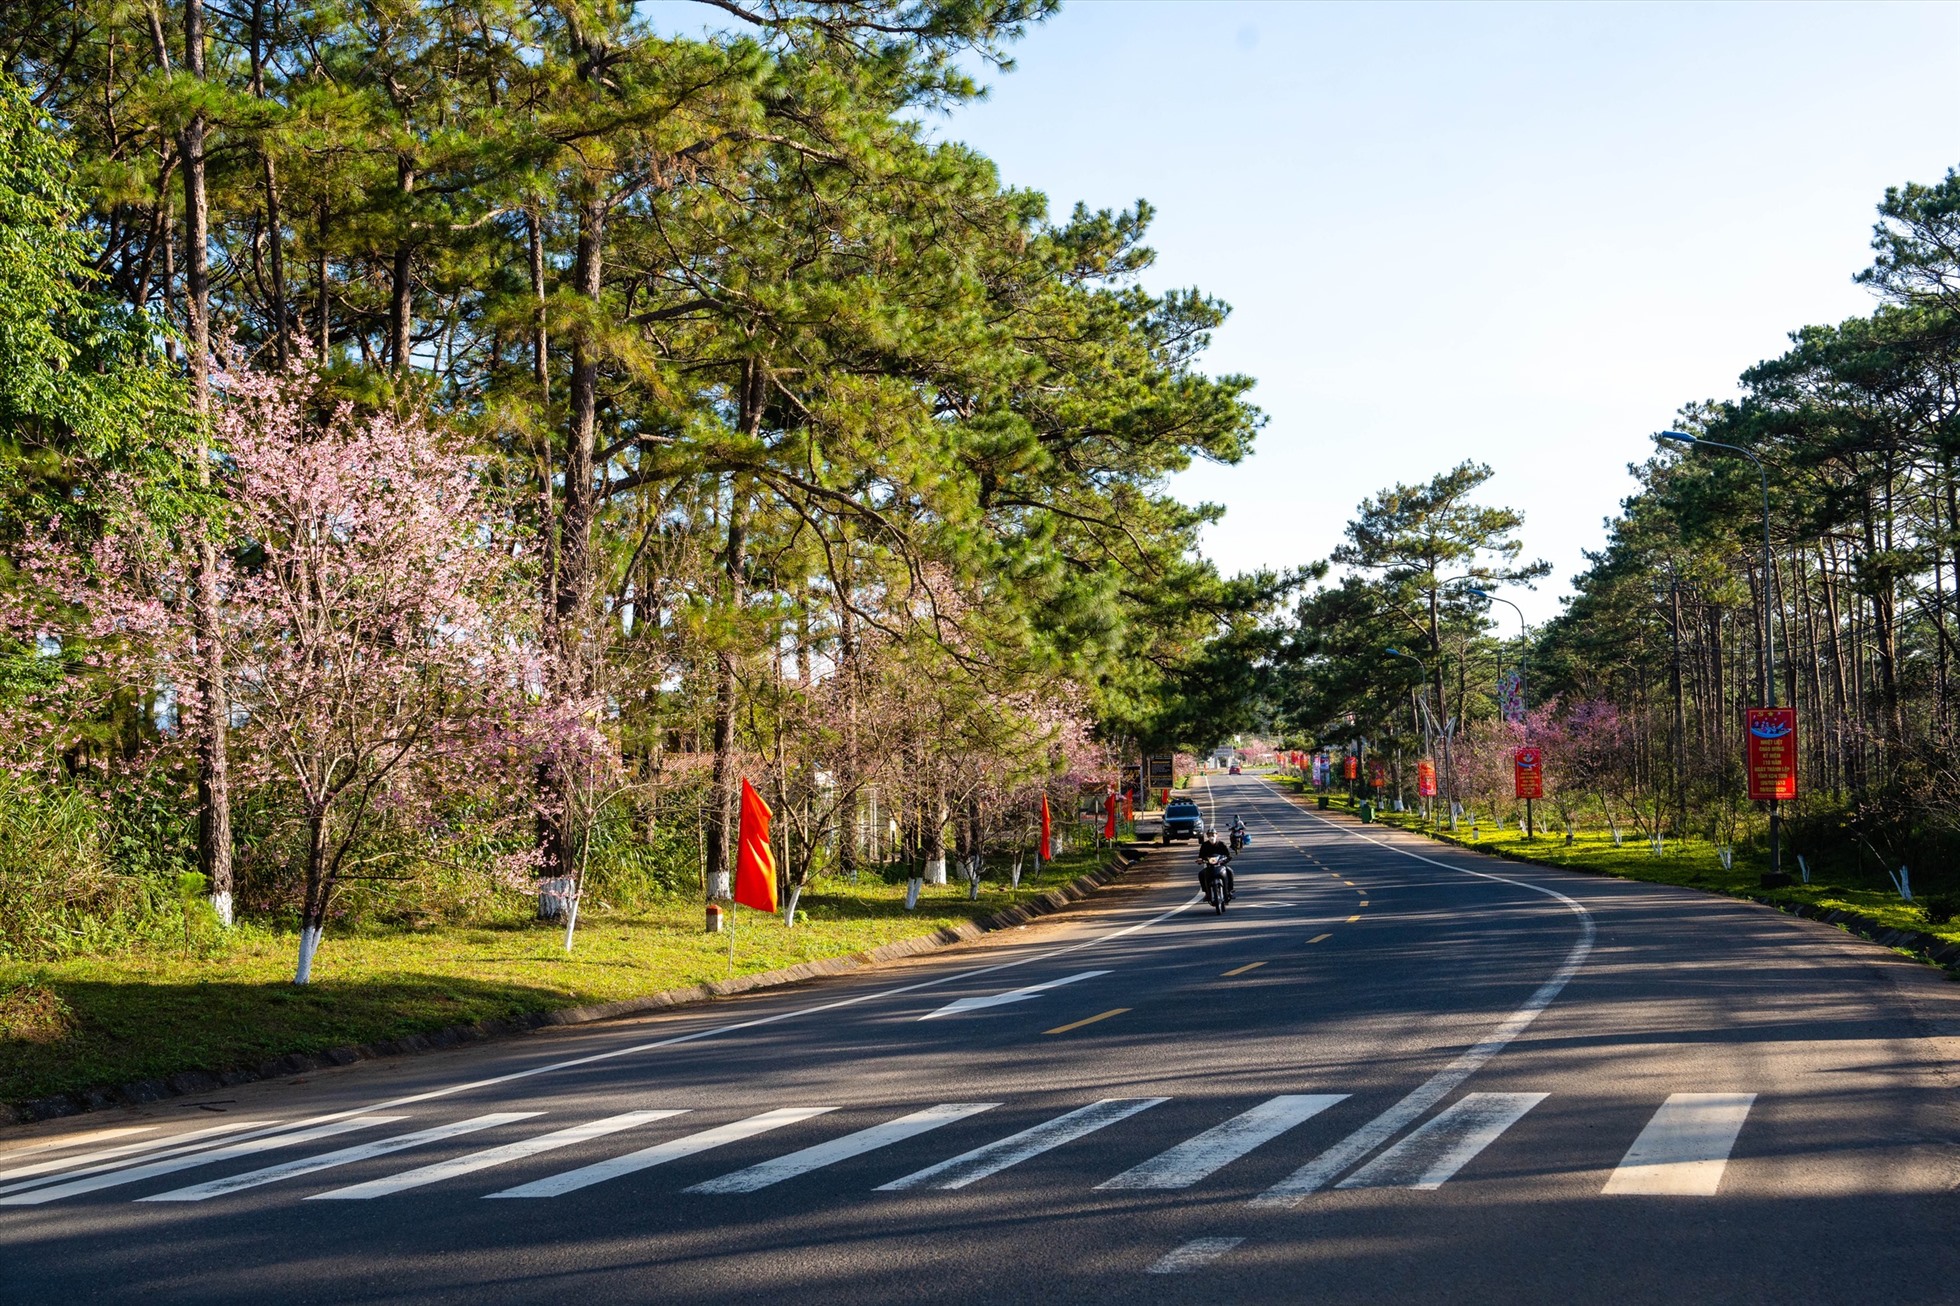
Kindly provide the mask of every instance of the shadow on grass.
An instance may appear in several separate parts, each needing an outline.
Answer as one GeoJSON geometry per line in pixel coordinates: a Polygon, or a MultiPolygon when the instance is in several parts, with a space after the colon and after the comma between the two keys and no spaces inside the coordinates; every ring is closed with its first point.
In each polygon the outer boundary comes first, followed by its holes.
{"type": "Polygon", "coordinates": [[[250,1069],[293,1053],[313,1054],[349,1044],[376,1043],[488,1019],[511,1017],[564,1003],[561,991],[535,985],[435,975],[404,974],[386,979],[320,980],[303,989],[286,982],[174,982],[62,979],[55,984],[73,1016],[70,1028],[55,1038],[0,1041],[0,1101],[17,1102],[191,1071],[250,1069]]]}

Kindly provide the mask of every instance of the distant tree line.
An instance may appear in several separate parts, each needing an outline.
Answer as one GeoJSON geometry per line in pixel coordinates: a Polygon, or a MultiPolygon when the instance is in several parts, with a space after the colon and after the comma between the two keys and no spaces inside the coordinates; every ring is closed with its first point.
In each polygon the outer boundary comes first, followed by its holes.
{"type": "Polygon", "coordinates": [[[1767,655],[1773,633],[1778,699],[1799,711],[1800,799],[1786,806],[1794,851],[1868,877],[1909,862],[1934,877],[1960,853],[1960,641],[1960,171],[1935,184],[1895,187],[1880,204],[1872,265],[1856,276],[1880,301],[1871,315],[1793,332],[1789,351],[1742,373],[1740,399],[1685,406],[1676,429],[1754,452],[1769,469],[1771,554],[1764,574],[1761,479],[1748,458],[1672,443],[1632,470],[1639,481],[1559,616],[1519,643],[1511,614],[1475,594],[1544,575],[1544,566],[1517,564],[1519,514],[1472,503],[1489,470],[1470,465],[1364,503],[1335,559],[1346,578],[1302,599],[1291,647],[1297,666],[1273,704],[1297,739],[1339,748],[1366,736],[1397,764],[1430,749],[1423,712],[1451,730],[1460,794],[1510,812],[1508,758],[1526,731],[1497,721],[1496,675],[1529,661],[1534,740],[1548,741],[1547,775],[1560,816],[1659,835],[1761,845],[1763,816],[1745,797],[1743,711],[1767,702],[1767,655]]]}

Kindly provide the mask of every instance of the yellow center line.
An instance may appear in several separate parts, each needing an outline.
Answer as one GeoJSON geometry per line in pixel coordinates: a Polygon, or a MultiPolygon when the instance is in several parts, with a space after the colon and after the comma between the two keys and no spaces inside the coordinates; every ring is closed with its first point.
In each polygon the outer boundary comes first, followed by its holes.
{"type": "Polygon", "coordinates": [[[1128,1012],[1131,1008],[1115,1008],[1093,1016],[1045,1031],[1049,1035],[1061,1034],[1128,1012]]]}
{"type": "Polygon", "coordinates": [[[1348,917],[1345,923],[1355,923],[1360,920],[1360,916],[1358,915],[1352,915],[1348,917]]]}
{"type": "Polygon", "coordinates": [[[1316,944],[1331,937],[1330,933],[1323,933],[1307,941],[1310,944],[1316,944]]]}
{"type": "Polygon", "coordinates": [[[1359,901],[1358,905],[1365,908],[1370,905],[1370,901],[1364,898],[1359,901]]]}
{"type": "Polygon", "coordinates": [[[1258,968],[1267,963],[1263,961],[1258,961],[1224,972],[1222,977],[1234,977],[1258,968]]]}

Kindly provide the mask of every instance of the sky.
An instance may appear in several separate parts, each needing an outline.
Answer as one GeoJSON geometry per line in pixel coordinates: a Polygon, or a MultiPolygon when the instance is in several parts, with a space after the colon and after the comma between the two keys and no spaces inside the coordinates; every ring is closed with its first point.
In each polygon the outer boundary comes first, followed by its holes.
{"type": "Polygon", "coordinates": [[[1045,191],[1058,218],[1074,206],[1155,205],[1153,289],[1196,286],[1234,306],[1204,365],[1258,378],[1253,398],[1270,418],[1251,457],[1235,467],[1200,466],[1174,480],[1180,496],[1227,506],[1203,546],[1226,573],[1326,558],[1360,500],[1391,484],[1417,482],[1469,458],[1494,468],[1484,499],[1523,511],[1526,555],[1551,561],[1552,577],[1514,596],[1534,623],[1550,617],[1633,483],[1627,471],[1686,402],[1734,396],[1740,371],[1783,350],[1791,329],[1872,311],[1873,298],[1850,278],[1868,263],[1874,208],[1889,185],[1936,181],[1960,159],[1960,5],[1314,4],[1077,0],[1014,48],[1015,70],[987,76],[991,95],[934,126],[994,158],[1006,183],[1045,191]]]}

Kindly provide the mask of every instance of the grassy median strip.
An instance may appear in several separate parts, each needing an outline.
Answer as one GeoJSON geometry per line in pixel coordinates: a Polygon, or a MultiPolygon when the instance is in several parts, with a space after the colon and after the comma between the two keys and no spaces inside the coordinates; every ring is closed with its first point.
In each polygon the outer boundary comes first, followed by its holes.
{"type": "Polygon", "coordinates": [[[290,984],[297,942],[292,934],[246,924],[223,943],[186,951],[151,949],[36,963],[0,963],[0,1102],[14,1103],[185,1072],[252,1068],[276,1057],[403,1038],[481,1021],[628,998],[855,953],[984,917],[1042,894],[1105,864],[1108,855],[1085,850],[1061,857],[1013,890],[1004,881],[983,882],[978,900],[968,901],[965,881],[924,888],[915,911],[904,910],[905,886],[865,876],[857,885],[828,879],[804,892],[795,929],[776,918],[737,909],[734,970],[729,965],[729,936],[704,933],[702,903],[687,898],[632,912],[582,911],[572,953],[563,951],[563,926],[533,921],[524,901],[512,901],[507,916],[477,924],[414,929],[370,928],[326,936],[309,987],[290,984]]]}

